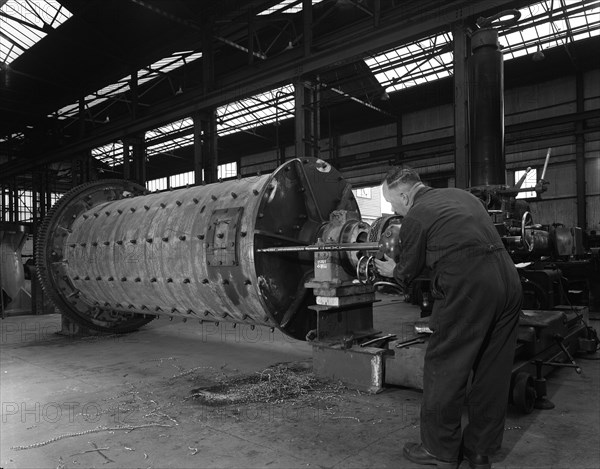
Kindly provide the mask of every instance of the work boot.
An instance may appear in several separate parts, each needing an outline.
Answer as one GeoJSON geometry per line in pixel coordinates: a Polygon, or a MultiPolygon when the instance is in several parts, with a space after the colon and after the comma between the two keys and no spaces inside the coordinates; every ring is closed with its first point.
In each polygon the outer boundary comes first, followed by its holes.
{"type": "Polygon", "coordinates": [[[446,460],[438,458],[429,452],[422,444],[414,443],[406,443],[403,450],[404,456],[409,460],[417,464],[437,466],[438,468],[445,469],[456,469],[458,465],[458,461],[446,460]]]}
{"type": "Polygon", "coordinates": [[[462,455],[466,461],[468,461],[469,465],[471,469],[491,469],[491,465],[489,461],[489,457],[484,455],[476,454],[478,453],[473,452],[463,445],[462,448],[462,455]]]}

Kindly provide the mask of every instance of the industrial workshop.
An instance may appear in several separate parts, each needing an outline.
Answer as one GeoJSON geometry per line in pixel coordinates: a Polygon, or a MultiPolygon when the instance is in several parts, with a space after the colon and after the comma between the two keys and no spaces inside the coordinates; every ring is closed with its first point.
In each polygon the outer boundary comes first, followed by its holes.
{"type": "Polygon", "coordinates": [[[600,0],[0,0],[0,469],[29,468],[374,468],[600,468],[600,0]]]}

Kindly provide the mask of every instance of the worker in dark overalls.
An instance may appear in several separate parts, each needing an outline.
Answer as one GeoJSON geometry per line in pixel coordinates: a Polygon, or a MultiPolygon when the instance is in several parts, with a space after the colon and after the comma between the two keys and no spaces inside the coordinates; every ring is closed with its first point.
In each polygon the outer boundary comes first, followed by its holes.
{"type": "Polygon", "coordinates": [[[463,458],[468,460],[471,468],[482,469],[491,467],[488,457],[501,447],[516,342],[517,326],[521,303],[522,291],[517,271],[481,201],[467,191],[453,188],[437,189],[426,187],[414,170],[397,168],[389,172],[383,184],[383,194],[397,214],[404,216],[400,231],[401,252],[398,264],[388,257],[375,261],[378,272],[406,287],[426,266],[432,270],[431,291],[435,301],[429,323],[432,333],[428,342],[424,363],[423,400],[421,408],[421,443],[406,443],[403,453],[411,462],[455,469],[463,458]],[[469,424],[461,430],[461,417],[465,403],[468,409],[469,424]],[[467,385],[472,371],[472,384],[467,394],[467,385]]]}

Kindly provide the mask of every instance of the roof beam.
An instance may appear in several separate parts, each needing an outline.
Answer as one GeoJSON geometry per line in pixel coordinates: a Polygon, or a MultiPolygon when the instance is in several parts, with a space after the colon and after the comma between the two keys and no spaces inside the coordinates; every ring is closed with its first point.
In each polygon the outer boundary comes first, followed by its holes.
{"type": "Polygon", "coordinates": [[[517,0],[496,0],[492,2],[473,2],[469,0],[452,0],[434,11],[429,11],[407,17],[401,5],[386,13],[380,20],[378,28],[374,28],[371,17],[322,38],[313,40],[310,53],[306,56],[304,50],[297,48],[244,69],[218,78],[216,87],[205,91],[200,87],[185,93],[180,100],[176,98],[147,110],[146,115],[132,122],[128,119],[109,124],[94,134],[55,150],[41,152],[25,160],[15,160],[0,166],[0,180],[24,173],[38,165],[70,158],[83,151],[121,138],[132,133],[142,131],[253,95],[293,81],[301,76],[322,70],[332,65],[351,61],[377,51],[381,51],[442,29],[447,29],[449,24],[491,12],[495,13],[505,8],[512,8],[524,2],[517,0]]]}

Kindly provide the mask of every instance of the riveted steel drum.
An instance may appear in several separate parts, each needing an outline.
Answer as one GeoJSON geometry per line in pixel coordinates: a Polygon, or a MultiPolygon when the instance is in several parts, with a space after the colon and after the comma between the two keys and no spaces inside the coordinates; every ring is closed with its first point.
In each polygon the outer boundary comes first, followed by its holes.
{"type": "Polygon", "coordinates": [[[157,316],[163,315],[277,327],[290,336],[303,340],[315,323],[314,313],[307,307],[314,303],[314,296],[303,285],[312,275],[313,262],[311,253],[293,253],[277,256],[256,252],[260,248],[276,246],[307,245],[315,242],[322,227],[334,210],[359,211],[351,187],[335,169],[322,160],[306,158],[289,160],[271,174],[158,193],[148,194],[142,186],[124,180],[104,180],[82,185],[65,194],[48,215],[38,235],[36,262],[43,287],[60,310],[81,324],[97,330],[119,332],[134,330],[157,316]]]}

